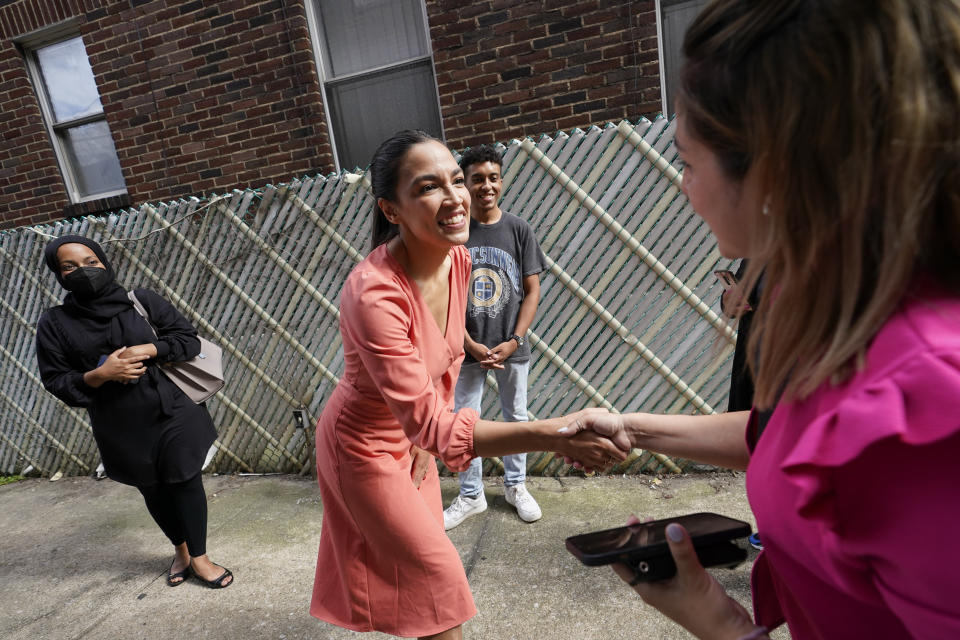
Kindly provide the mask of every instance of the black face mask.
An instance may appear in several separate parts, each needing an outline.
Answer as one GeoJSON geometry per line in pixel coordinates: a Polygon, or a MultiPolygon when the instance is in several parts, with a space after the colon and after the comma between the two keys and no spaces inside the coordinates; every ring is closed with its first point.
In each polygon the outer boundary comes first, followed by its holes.
{"type": "Polygon", "coordinates": [[[65,288],[80,297],[94,297],[104,292],[112,282],[109,272],[106,269],[97,267],[79,267],[62,277],[65,288]]]}

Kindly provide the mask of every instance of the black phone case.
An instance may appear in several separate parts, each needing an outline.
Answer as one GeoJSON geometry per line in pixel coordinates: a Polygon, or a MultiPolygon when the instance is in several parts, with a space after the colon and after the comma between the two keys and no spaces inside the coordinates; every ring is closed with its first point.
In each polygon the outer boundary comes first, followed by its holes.
{"type": "MultiPolygon", "coordinates": [[[[591,535],[619,529],[611,529],[568,537],[565,542],[567,549],[584,564],[588,566],[599,566],[619,562],[638,567],[638,573],[643,575],[644,580],[662,579],[674,575],[676,569],[666,541],[631,551],[610,551],[598,553],[584,552],[578,544],[578,540],[591,535]],[[639,571],[642,567],[646,567],[646,571],[639,571]]],[[[730,542],[730,540],[748,537],[752,531],[748,523],[716,514],[698,513],[658,521],[654,524],[675,522],[682,525],[691,518],[706,516],[723,519],[728,526],[723,530],[709,534],[692,537],[692,541],[703,566],[734,566],[745,560],[747,551],[730,542]]]]}
{"type": "MultiPolygon", "coordinates": [[[[703,567],[735,568],[747,558],[747,550],[729,542],[725,542],[704,546],[695,546],[696,553],[703,567]]],[[[664,555],[660,555],[638,559],[627,559],[624,563],[634,567],[636,572],[634,580],[638,582],[649,582],[671,578],[676,575],[676,565],[669,551],[664,555]]]]}

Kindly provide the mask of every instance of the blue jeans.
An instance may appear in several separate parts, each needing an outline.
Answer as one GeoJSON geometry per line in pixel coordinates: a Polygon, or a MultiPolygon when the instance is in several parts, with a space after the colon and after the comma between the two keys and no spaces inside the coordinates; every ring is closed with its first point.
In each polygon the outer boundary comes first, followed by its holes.
{"type": "MultiPolygon", "coordinates": [[[[503,370],[496,369],[492,370],[496,377],[499,389],[500,402],[504,420],[510,422],[527,421],[527,386],[529,367],[529,361],[513,362],[508,360],[503,370]]],[[[480,414],[487,370],[480,367],[477,362],[462,365],[455,391],[455,410],[470,406],[480,414]]],[[[474,497],[482,493],[482,458],[478,457],[472,460],[468,469],[459,473],[460,485],[460,494],[465,497],[474,497]]],[[[525,482],[526,464],[526,453],[507,455],[502,457],[505,473],[504,484],[509,487],[525,482]]]]}

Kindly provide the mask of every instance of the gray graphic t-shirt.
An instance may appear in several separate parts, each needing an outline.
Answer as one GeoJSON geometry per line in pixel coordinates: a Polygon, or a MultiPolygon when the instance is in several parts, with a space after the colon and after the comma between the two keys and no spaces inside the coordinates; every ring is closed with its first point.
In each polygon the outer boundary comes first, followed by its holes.
{"type": "MultiPolygon", "coordinates": [[[[490,347],[505,341],[513,334],[524,293],[522,282],[523,277],[542,272],[545,268],[545,260],[530,224],[514,215],[502,211],[501,220],[488,226],[471,219],[469,240],[466,244],[471,256],[472,269],[468,293],[466,316],[466,330],[473,340],[490,347]]],[[[526,343],[511,355],[510,361],[524,361],[530,358],[530,345],[526,343]]],[[[468,353],[464,362],[477,362],[468,353]]]]}

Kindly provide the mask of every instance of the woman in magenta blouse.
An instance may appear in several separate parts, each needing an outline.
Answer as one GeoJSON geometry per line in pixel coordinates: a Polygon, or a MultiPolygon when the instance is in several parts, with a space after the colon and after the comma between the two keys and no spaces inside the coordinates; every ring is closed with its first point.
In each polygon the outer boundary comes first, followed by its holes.
{"type": "MultiPolygon", "coordinates": [[[[767,0],[715,0],[702,11],[686,33],[675,142],[684,164],[683,190],[716,237],[722,255],[751,257],[745,290],[765,271],[765,290],[754,317],[748,350],[756,384],[755,411],[696,417],[640,414],[589,417],[582,425],[638,446],[747,471],[747,490],[765,546],[753,569],[753,618],[698,564],[686,532],[676,524],[666,529],[679,574],[667,582],[636,585],[639,595],[700,638],[761,638],[785,620],[793,638],[960,638],[960,354],[960,3],[955,0],[767,0]]],[[[616,573],[630,583],[634,570],[618,564],[616,573]]]]}

